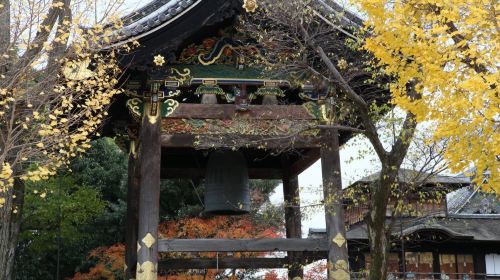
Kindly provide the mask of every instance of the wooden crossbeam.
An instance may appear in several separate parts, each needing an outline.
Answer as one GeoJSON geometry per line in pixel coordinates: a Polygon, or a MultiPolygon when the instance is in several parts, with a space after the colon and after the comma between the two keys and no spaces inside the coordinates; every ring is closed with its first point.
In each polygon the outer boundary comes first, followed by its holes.
{"type": "Polygon", "coordinates": [[[318,239],[308,238],[304,239],[298,238],[264,238],[260,239],[171,239],[167,240],[165,239],[159,240],[159,252],[261,252],[284,251],[297,251],[299,252],[328,251],[328,243],[326,239],[318,239]]]}
{"type": "MultiPolygon", "coordinates": [[[[250,257],[242,258],[237,258],[226,257],[218,259],[212,258],[210,259],[206,258],[172,259],[161,260],[159,263],[159,270],[176,269],[213,269],[217,268],[222,269],[257,269],[286,268],[290,267],[293,263],[288,257],[281,257],[278,258],[274,257],[266,258],[261,257],[249,258],[250,257]]],[[[301,259],[301,264],[305,265],[321,259],[323,258],[319,256],[315,256],[301,259]]]]}
{"type": "Polygon", "coordinates": [[[214,135],[203,135],[181,134],[161,134],[161,141],[162,147],[169,148],[188,148],[195,147],[199,149],[205,149],[231,147],[239,147],[244,148],[248,146],[253,147],[261,146],[268,149],[281,149],[288,148],[292,149],[309,148],[320,148],[320,142],[319,137],[298,135],[298,136],[291,137],[283,136],[284,137],[271,136],[239,135],[232,134],[214,135]]]}
{"type": "Polygon", "coordinates": [[[297,120],[313,120],[317,118],[310,115],[302,105],[250,105],[248,110],[243,112],[237,111],[237,106],[233,104],[202,104],[180,103],[174,112],[166,118],[181,119],[226,119],[241,118],[245,119],[278,120],[282,119],[297,120]]]}
{"type": "Polygon", "coordinates": [[[297,161],[293,163],[290,167],[290,174],[295,175],[299,175],[318,160],[320,159],[320,149],[318,148],[314,148],[316,149],[312,149],[306,153],[297,161]]]}
{"type": "MultiPolygon", "coordinates": [[[[190,179],[195,178],[205,177],[206,173],[206,168],[161,168],[161,178],[165,179],[186,178],[190,179]]],[[[280,179],[282,173],[280,169],[272,168],[248,168],[248,174],[250,179],[280,179]]]]}
{"type": "Polygon", "coordinates": [[[229,258],[214,259],[199,258],[193,259],[167,259],[159,262],[159,266],[160,270],[165,269],[207,269],[212,268],[226,269],[230,268],[249,269],[279,268],[285,268],[289,262],[287,258],[229,258]]]}

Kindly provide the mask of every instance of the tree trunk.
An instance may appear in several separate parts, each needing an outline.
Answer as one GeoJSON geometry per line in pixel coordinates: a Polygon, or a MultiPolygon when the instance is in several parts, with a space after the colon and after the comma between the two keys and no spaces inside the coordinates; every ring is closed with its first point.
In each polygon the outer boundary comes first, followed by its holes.
{"type": "Polygon", "coordinates": [[[4,7],[0,9],[0,30],[2,30],[2,32],[0,32],[0,55],[6,54],[8,51],[10,44],[10,20],[11,22],[10,16],[11,18],[10,9],[10,0],[0,0],[0,5],[4,7]]]}
{"type": "Polygon", "coordinates": [[[13,270],[16,247],[20,229],[22,208],[24,200],[24,182],[18,179],[14,180],[14,187],[7,190],[5,198],[5,204],[0,209],[0,280],[8,280],[13,279],[13,270]]]}
{"type": "Polygon", "coordinates": [[[387,279],[388,259],[390,244],[390,233],[391,229],[389,225],[386,221],[387,217],[386,212],[392,184],[396,183],[398,169],[389,171],[389,168],[383,166],[381,171],[379,180],[371,186],[370,212],[366,219],[370,250],[371,264],[369,272],[369,278],[374,280],[387,279]]]}

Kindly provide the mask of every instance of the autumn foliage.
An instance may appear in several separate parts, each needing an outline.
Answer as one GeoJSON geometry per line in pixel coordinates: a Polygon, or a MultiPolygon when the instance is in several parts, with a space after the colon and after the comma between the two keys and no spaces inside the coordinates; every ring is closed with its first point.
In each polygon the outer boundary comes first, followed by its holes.
{"type": "Polygon", "coordinates": [[[418,121],[429,121],[433,123],[434,140],[448,139],[448,148],[445,153],[445,158],[449,161],[452,171],[461,172],[468,170],[473,165],[477,171],[476,183],[481,184],[485,178],[489,183],[484,190],[499,192],[499,173],[500,135],[498,129],[500,117],[500,103],[498,86],[500,79],[499,65],[500,57],[499,46],[498,1],[468,0],[420,0],[403,1],[381,0],[356,0],[367,17],[365,24],[370,35],[366,38],[364,48],[373,54],[384,71],[396,78],[390,85],[394,103],[416,115],[418,121]],[[420,98],[416,100],[406,94],[406,88],[409,82],[414,83],[420,98]]]}
{"type": "Polygon", "coordinates": [[[105,279],[113,280],[118,279],[122,279],[122,273],[124,266],[124,262],[125,246],[120,243],[107,247],[99,247],[91,251],[88,258],[95,258],[99,262],[86,273],[78,273],[74,276],[73,280],[82,280],[105,279]]]}
{"type": "MultiPolygon", "coordinates": [[[[264,225],[257,225],[249,216],[237,217],[218,216],[210,218],[186,218],[178,220],[173,220],[161,223],[159,227],[159,234],[161,238],[168,239],[178,238],[178,239],[201,238],[232,238],[236,239],[243,238],[274,238],[279,236],[279,231],[275,228],[271,228],[264,225]]],[[[125,246],[120,243],[109,247],[100,247],[91,251],[89,255],[89,259],[93,259],[98,262],[86,273],[79,272],[74,275],[73,280],[123,279],[125,246]]],[[[158,279],[171,280],[181,280],[213,279],[220,272],[214,269],[207,270],[192,270],[180,272],[175,272],[168,275],[159,276],[158,279]]],[[[162,257],[175,258],[201,257],[212,258],[216,257],[217,253],[213,252],[193,254],[177,253],[162,254],[162,257]]],[[[254,256],[258,253],[234,253],[231,257],[254,256]]],[[[228,254],[219,253],[220,258],[228,254]]]]}

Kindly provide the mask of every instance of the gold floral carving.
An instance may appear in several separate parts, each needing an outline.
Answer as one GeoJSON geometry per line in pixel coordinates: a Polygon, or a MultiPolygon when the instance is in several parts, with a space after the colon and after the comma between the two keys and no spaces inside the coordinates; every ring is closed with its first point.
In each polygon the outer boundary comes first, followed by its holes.
{"type": "Polygon", "coordinates": [[[137,252],[139,252],[141,248],[141,246],[139,242],[137,242],[137,252]]]}
{"type": "Polygon", "coordinates": [[[165,62],[165,58],[161,55],[158,55],[154,56],[154,61],[153,59],[154,64],[158,66],[162,66],[165,62]]]}
{"type": "Polygon", "coordinates": [[[147,233],[145,237],[142,240],[142,241],[146,246],[147,248],[151,248],[151,247],[156,241],[154,237],[149,233],[147,233]]]}
{"type": "Polygon", "coordinates": [[[258,7],[257,2],[256,0],[244,0],[243,8],[247,11],[246,12],[252,13],[255,12],[256,8],[258,7]]]}
{"type": "Polygon", "coordinates": [[[156,265],[149,261],[145,261],[142,265],[138,263],[137,266],[136,280],[156,280],[157,278],[157,269],[156,265]]]}

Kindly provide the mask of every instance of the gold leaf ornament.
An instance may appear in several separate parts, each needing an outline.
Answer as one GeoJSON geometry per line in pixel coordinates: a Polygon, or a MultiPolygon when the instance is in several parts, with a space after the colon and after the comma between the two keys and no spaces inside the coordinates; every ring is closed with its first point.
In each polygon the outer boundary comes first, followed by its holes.
{"type": "Polygon", "coordinates": [[[161,55],[156,55],[155,57],[154,55],[154,59],[153,61],[156,66],[162,66],[165,62],[165,58],[161,55]]]}
{"type": "Polygon", "coordinates": [[[142,240],[142,242],[148,247],[146,248],[151,248],[151,247],[156,241],[154,237],[149,233],[147,233],[145,237],[142,240]]]}
{"type": "Polygon", "coordinates": [[[70,61],[65,64],[62,71],[65,78],[69,80],[82,80],[87,79],[93,76],[94,72],[88,69],[88,67],[90,64],[90,59],[83,59],[85,60],[77,61],[70,61]]]}
{"type": "Polygon", "coordinates": [[[342,247],[346,241],[346,240],[343,236],[342,234],[338,233],[337,234],[333,239],[332,242],[333,242],[338,245],[336,246],[342,247]]]}
{"type": "Polygon", "coordinates": [[[257,2],[256,0],[244,0],[243,8],[247,11],[246,12],[252,13],[256,11],[257,7],[258,7],[257,2]]]}

